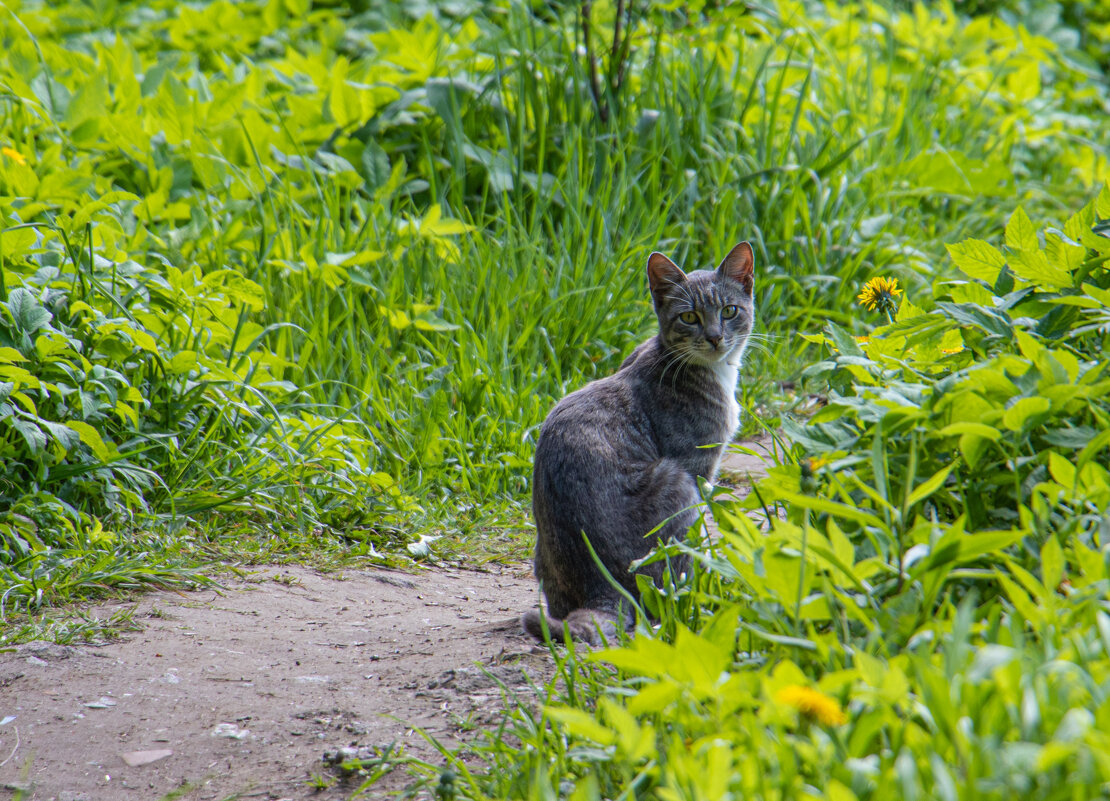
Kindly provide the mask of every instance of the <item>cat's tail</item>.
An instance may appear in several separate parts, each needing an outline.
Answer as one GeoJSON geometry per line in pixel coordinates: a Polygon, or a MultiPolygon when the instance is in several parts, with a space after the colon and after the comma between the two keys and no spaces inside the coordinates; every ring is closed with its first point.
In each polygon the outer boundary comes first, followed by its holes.
{"type": "Polygon", "coordinates": [[[584,608],[574,610],[561,621],[546,615],[539,609],[532,609],[524,613],[521,620],[522,626],[526,633],[540,640],[545,640],[544,631],[544,621],[552,641],[564,644],[568,635],[576,641],[597,646],[617,641],[619,618],[615,613],[595,609],[584,608]]]}

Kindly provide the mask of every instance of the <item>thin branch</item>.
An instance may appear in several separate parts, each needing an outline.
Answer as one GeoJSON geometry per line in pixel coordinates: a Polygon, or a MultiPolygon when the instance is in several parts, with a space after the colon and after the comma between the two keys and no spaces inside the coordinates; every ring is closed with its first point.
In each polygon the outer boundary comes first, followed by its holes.
{"type": "Polygon", "coordinates": [[[618,74],[620,71],[620,60],[622,19],[624,14],[624,6],[625,0],[617,0],[616,10],[613,33],[613,38],[609,57],[608,82],[610,89],[615,90],[619,87],[614,83],[618,78],[618,74]]]}
{"type": "Polygon", "coordinates": [[[581,5],[583,36],[583,41],[589,66],[590,78],[590,87],[600,119],[603,123],[608,121],[608,111],[607,104],[603,101],[599,79],[596,56],[593,51],[591,33],[591,4],[590,0],[584,0],[581,5]]]}
{"type": "Polygon", "coordinates": [[[628,0],[627,17],[627,25],[617,63],[617,72],[614,91],[618,91],[622,87],[629,62],[632,40],[631,33],[633,26],[633,0],[628,0]]]}

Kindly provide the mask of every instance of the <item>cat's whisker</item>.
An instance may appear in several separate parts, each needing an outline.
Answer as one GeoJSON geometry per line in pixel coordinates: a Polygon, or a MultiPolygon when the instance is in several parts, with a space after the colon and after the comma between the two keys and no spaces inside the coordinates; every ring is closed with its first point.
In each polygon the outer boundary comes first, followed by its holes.
{"type": "Polygon", "coordinates": [[[672,379],[672,388],[676,385],[677,379],[681,376],[683,369],[688,363],[687,356],[690,348],[687,344],[683,349],[675,348],[669,351],[664,355],[665,363],[659,377],[660,385],[665,380],[667,372],[671,369],[672,366],[678,366],[672,379]]]}

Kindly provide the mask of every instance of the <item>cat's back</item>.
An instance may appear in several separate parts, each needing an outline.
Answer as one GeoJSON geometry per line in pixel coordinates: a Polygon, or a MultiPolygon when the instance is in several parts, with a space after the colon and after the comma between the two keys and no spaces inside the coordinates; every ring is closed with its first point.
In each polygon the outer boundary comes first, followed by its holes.
{"type": "Polygon", "coordinates": [[[647,423],[639,408],[640,402],[633,377],[627,367],[642,349],[638,348],[616,373],[593,381],[562,398],[550,412],[541,429],[535,463],[537,471],[556,461],[564,467],[576,461],[585,469],[591,469],[595,464],[615,460],[628,460],[643,456],[647,423]]]}

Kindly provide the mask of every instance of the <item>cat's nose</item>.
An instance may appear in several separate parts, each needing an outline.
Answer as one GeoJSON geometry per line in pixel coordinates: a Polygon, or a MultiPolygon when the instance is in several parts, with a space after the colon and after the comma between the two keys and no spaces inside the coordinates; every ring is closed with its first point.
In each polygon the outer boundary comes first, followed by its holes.
{"type": "Polygon", "coordinates": [[[713,335],[707,334],[705,339],[713,345],[714,349],[718,348],[722,338],[722,335],[720,334],[713,335]]]}

